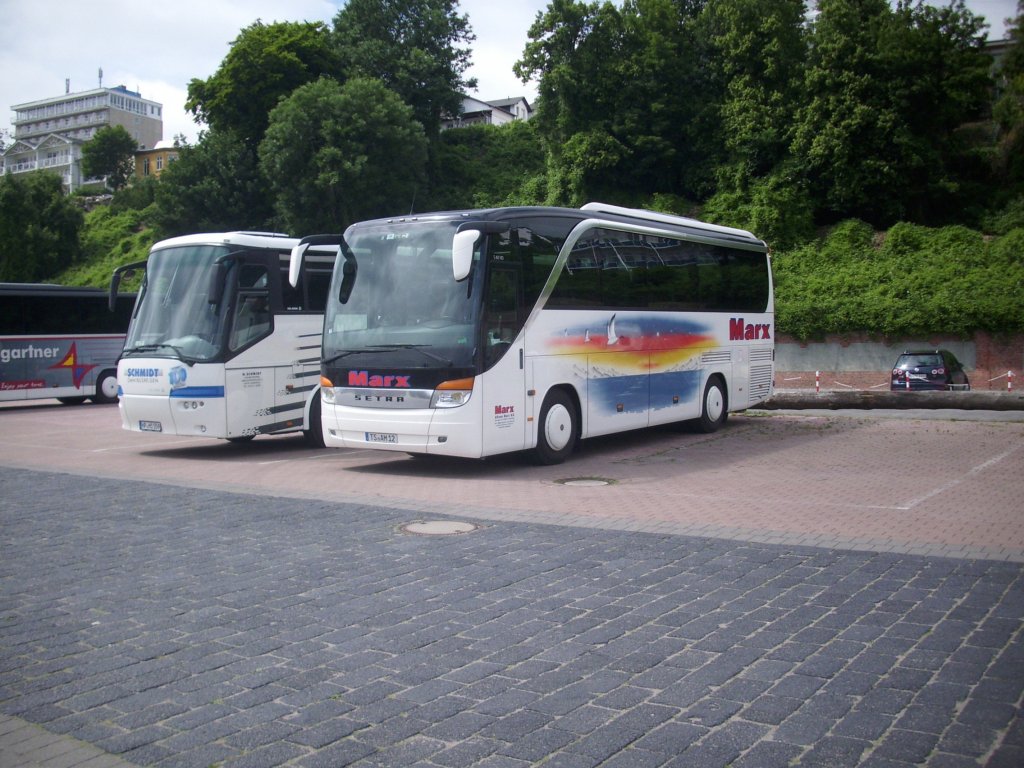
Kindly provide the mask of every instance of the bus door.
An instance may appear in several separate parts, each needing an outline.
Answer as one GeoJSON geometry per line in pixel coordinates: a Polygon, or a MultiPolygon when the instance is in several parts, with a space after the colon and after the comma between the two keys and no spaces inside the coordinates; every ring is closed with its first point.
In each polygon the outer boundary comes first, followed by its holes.
{"type": "Polygon", "coordinates": [[[524,341],[520,332],[525,321],[526,310],[523,305],[521,268],[513,263],[500,263],[492,261],[484,303],[483,342],[485,375],[480,377],[483,415],[483,444],[488,446],[488,454],[525,448],[526,435],[526,386],[524,364],[524,341]]]}
{"type": "Polygon", "coordinates": [[[225,367],[225,391],[230,394],[226,402],[227,437],[243,437],[267,430],[274,420],[276,383],[273,363],[275,356],[264,341],[273,334],[274,324],[271,290],[271,273],[266,264],[240,261],[232,271],[235,275],[234,298],[231,323],[228,334],[228,357],[225,367]]]}

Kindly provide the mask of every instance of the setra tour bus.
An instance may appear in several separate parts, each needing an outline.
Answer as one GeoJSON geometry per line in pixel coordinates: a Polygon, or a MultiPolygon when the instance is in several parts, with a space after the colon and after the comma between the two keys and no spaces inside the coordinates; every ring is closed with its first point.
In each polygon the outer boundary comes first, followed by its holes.
{"type": "MultiPolygon", "coordinates": [[[[341,247],[325,312],[321,372],[323,430],[326,446],[372,448],[420,454],[477,457],[529,449],[542,464],[565,461],[580,439],[671,422],[693,421],[708,433],[721,427],[730,411],[745,409],[772,396],[774,365],[773,285],[767,246],[749,232],[653,212],[591,202],[580,209],[524,207],[438,213],[356,223],[334,239],[341,247]]],[[[304,267],[303,245],[293,252],[291,278],[299,281],[304,267]]]]}
{"type": "Polygon", "coordinates": [[[121,279],[137,269],[145,269],[141,287],[117,371],[122,425],[126,430],[169,435],[209,437],[244,443],[259,434],[278,434],[302,431],[313,445],[322,446],[319,387],[319,360],[324,304],[338,247],[311,249],[302,279],[293,286],[288,279],[290,253],[299,240],[271,233],[231,232],[180,236],[154,244],[146,261],[118,268],[111,279],[110,298],[113,302],[121,279]]]}
{"type": "Polygon", "coordinates": [[[110,309],[106,290],[46,284],[0,283],[0,401],[13,401],[54,398],[65,404],[81,404],[88,399],[101,404],[116,403],[118,393],[116,375],[117,360],[123,346],[135,297],[124,293],[110,309]]]}

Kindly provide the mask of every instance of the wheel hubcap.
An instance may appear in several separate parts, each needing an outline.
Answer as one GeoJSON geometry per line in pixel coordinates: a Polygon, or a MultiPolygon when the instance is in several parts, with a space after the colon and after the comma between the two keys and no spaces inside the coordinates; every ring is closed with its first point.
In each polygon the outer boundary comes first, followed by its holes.
{"type": "Polygon", "coordinates": [[[568,445],[572,434],[572,425],[571,414],[562,404],[556,404],[548,410],[544,428],[544,432],[547,443],[553,450],[560,451],[568,445]]]}
{"type": "Polygon", "coordinates": [[[711,387],[708,392],[706,400],[705,408],[707,416],[711,421],[717,421],[721,418],[724,407],[724,400],[721,392],[718,387],[711,387]]]}

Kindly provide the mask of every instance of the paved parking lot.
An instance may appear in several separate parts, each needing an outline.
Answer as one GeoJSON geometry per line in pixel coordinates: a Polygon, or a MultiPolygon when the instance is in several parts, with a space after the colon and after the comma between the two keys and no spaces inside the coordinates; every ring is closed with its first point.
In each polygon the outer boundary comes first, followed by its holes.
{"type": "Polygon", "coordinates": [[[1024,423],[787,414],[739,417],[713,436],[662,430],[598,441],[562,467],[538,468],[515,456],[483,462],[428,462],[370,452],[309,450],[293,439],[261,439],[246,447],[121,433],[115,408],[0,408],[0,542],[0,765],[112,765],[114,759],[161,766],[432,766],[1023,765],[1024,423]],[[474,532],[436,537],[405,533],[403,524],[425,518],[474,522],[474,532]]]}

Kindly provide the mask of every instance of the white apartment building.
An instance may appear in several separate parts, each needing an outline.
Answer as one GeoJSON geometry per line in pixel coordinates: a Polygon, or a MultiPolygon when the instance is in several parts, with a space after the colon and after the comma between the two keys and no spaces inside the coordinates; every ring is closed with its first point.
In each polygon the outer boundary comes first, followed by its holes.
{"type": "Polygon", "coordinates": [[[122,85],[111,88],[100,88],[11,106],[15,113],[13,142],[0,155],[0,173],[18,173],[46,169],[61,174],[66,190],[70,193],[87,183],[98,182],[98,179],[83,179],[81,172],[81,146],[105,126],[122,126],[133,136],[141,149],[153,148],[162,138],[162,104],[145,99],[122,85]]]}

